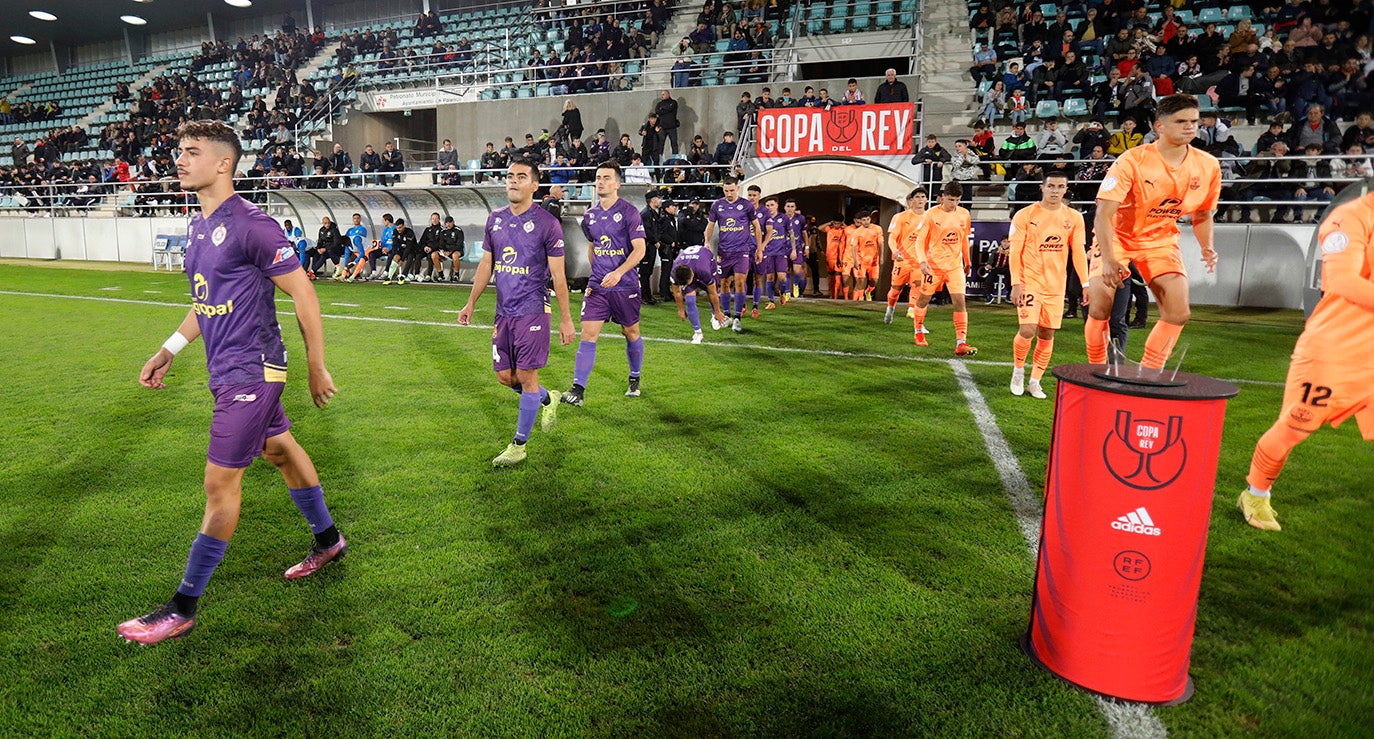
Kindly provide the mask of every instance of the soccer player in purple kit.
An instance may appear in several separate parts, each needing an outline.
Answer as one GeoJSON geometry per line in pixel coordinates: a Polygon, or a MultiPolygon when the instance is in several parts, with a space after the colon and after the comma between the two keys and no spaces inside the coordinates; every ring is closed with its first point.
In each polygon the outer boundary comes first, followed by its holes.
{"type": "Polygon", "coordinates": [[[189,225],[185,269],[192,287],[192,308],[178,328],[141,370],[140,384],[160,390],[176,354],[197,337],[204,337],[210,388],[215,400],[204,480],[207,503],[200,531],[192,543],[184,575],[172,599],[147,615],[121,623],[116,630],[126,640],[148,645],[187,635],[195,627],[198,600],[222,558],[239,519],[244,471],[260,453],[279,469],[293,501],[307,521],[316,538],[306,559],[284,571],[287,579],[303,578],[345,555],[348,545],[339,533],[324,502],[318,476],[309,456],[293,437],[280,399],[286,382],[286,354],[276,316],[274,289],[280,288],[294,299],[296,317],[305,342],[310,395],[322,409],[338,391],[325,367],[321,314],[315,291],[289,243],[272,218],[234,193],[232,176],[243,151],[235,131],[216,120],[184,123],[178,131],[180,152],[175,164],[182,189],[197,193],[200,209],[189,225]]]}
{"type": "MultiPolygon", "coordinates": [[[[756,268],[757,284],[766,284],[767,292],[766,310],[776,310],[776,302],[779,293],[784,306],[791,296],[785,290],[788,268],[795,255],[795,251],[789,239],[789,228],[788,217],[779,211],[778,199],[771,195],[764,202],[766,208],[761,217],[764,233],[763,258],[756,268]]],[[[755,300],[757,305],[758,296],[756,288],[755,300]]]]}
{"type": "Polygon", "coordinates": [[[792,298],[800,298],[805,285],[808,245],[806,236],[807,218],[799,212],[796,201],[790,197],[783,201],[783,208],[787,221],[787,239],[793,251],[791,262],[791,272],[787,289],[792,298]]]}
{"type": "Polygon", "coordinates": [[[560,220],[541,207],[534,207],[533,197],[540,184],[538,163],[520,158],[511,163],[506,174],[506,189],[509,205],[493,212],[488,218],[483,239],[483,254],[469,299],[457,318],[460,325],[471,325],[475,303],[494,277],[496,289],[496,315],[492,343],[493,367],[499,382],[520,394],[517,429],[511,444],[493,460],[493,466],[513,466],[527,458],[526,443],[542,406],[541,428],[548,432],[555,424],[559,397],[539,384],[538,371],[546,365],[550,347],[550,309],[546,284],[552,280],[560,312],[559,334],[562,345],[570,344],[575,335],[564,268],[564,245],[560,220]]]}
{"type": "Polygon", "coordinates": [[[730,280],[726,285],[728,307],[730,294],[734,298],[732,331],[742,333],[741,319],[745,304],[745,292],[751,256],[762,257],[762,236],[753,206],[749,201],[740,199],[738,181],[729,175],[722,180],[723,197],[713,202],[709,210],[704,240],[709,248],[713,233],[719,224],[719,242],[716,253],[722,273],[732,273],[730,280]]]}
{"type": "Polygon", "coordinates": [[[591,272],[581,310],[581,339],[575,359],[573,385],[562,397],[563,402],[576,407],[583,406],[588,381],[596,360],[598,338],[605,321],[610,320],[619,325],[626,340],[629,371],[627,397],[639,397],[644,345],[639,328],[641,299],[637,269],[646,251],[645,231],[639,211],[618,195],[622,179],[618,163],[606,160],[595,169],[595,187],[599,200],[583,214],[582,231],[587,239],[591,272]]]}
{"type": "Polygon", "coordinates": [[[721,308],[717,286],[719,269],[717,260],[706,247],[698,245],[684,248],[674,260],[670,276],[674,298],[678,306],[679,320],[690,320],[694,330],[690,343],[701,344],[703,337],[697,303],[697,289],[706,290],[712,309],[712,328],[717,331],[728,322],[721,308]]]}

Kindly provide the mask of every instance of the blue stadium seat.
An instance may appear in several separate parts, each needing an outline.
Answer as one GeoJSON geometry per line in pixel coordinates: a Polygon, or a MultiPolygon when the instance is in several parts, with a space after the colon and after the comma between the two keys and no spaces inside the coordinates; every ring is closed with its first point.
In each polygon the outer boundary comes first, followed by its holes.
{"type": "Polygon", "coordinates": [[[1057,100],[1048,99],[1046,100],[1040,100],[1037,104],[1035,110],[1035,117],[1043,119],[1060,115],[1060,106],[1057,100]]]}
{"type": "Polygon", "coordinates": [[[1227,19],[1234,22],[1246,19],[1252,19],[1253,17],[1251,8],[1247,5],[1243,4],[1234,4],[1228,10],[1227,15],[1227,19]]]}
{"type": "Polygon", "coordinates": [[[1080,117],[1089,115],[1089,109],[1085,98],[1072,97],[1065,100],[1061,111],[1064,116],[1071,117],[1080,117]]]}
{"type": "Polygon", "coordinates": [[[872,23],[872,6],[870,2],[857,2],[853,7],[852,28],[856,31],[867,30],[872,23]]]}
{"type": "Polygon", "coordinates": [[[1211,97],[1205,94],[1195,96],[1198,99],[1200,112],[1216,111],[1217,109],[1211,97]]]}
{"type": "Polygon", "coordinates": [[[715,44],[715,51],[720,52],[724,52],[728,51],[729,46],[731,39],[718,39],[715,44]]]}

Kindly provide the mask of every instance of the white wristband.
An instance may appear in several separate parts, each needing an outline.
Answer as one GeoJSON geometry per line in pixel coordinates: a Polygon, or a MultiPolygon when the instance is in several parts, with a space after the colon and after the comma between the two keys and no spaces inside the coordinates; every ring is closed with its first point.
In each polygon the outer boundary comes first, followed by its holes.
{"type": "Polygon", "coordinates": [[[174,356],[191,343],[179,331],[175,331],[164,343],[162,347],[174,356]]]}

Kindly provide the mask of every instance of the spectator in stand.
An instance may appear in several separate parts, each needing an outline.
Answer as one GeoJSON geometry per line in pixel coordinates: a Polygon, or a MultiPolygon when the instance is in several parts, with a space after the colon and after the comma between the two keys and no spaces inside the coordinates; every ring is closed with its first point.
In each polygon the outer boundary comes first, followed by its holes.
{"type": "Polygon", "coordinates": [[[1208,111],[1201,114],[1197,135],[1192,145],[1212,153],[1215,147],[1227,148],[1233,144],[1234,140],[1231,135],[1230,128],[1225,121],[1221,120],[1215,111],[1208,111]]]}
{"type": "Polygon", "coordinates": [[[1004,73],[1002,77],[1006,93],[1009,97],[1012,92],[1018,89],[1025,89],[1030,83],[1030,79],[1028,75],[1017,62],[1013,61],[1008,64],[1007,72],[1004,73]]]}
{"type": "Polygon", "coordinates": [[[1007,108],[1009,116],[1014,126],[1019,123],[1023,126],[1030,114],[1030,103],[1022,89],[1018,89],[1013,92],[1007,102],[1007,108]]]}
{"type": "Polygon", "coordinates": [[[865,104],[862,94],[858,87],[856,79],[851,78],[847,80],[847,88],[839,104],[844,105],[860,105],[865,104]]]}
{"type": "Polygon", "coordinates": [[[754,102],[750,93],[746,91],[742,93],[740,102],[736,105],[737,131],[743,131],[746,123],[752,123],[758,106],[754,102]]]}
{"type": "Polygon", "coordinates": [[[624,182],[627,184],[652,184],[652,179],[648,167],[644,164],[642,156],[638,153],[634,153],[631,158],[630,164],[624,169],[625,177],[624,182]]]}
{"type": "Polygon", "coordinates": [[[1109,144],[1110,136],[1105,127],[1103,120],[1099,117],[1095,117],[1081,126],[1072,139],[1072,143],[1078,147],[1078,158],[1087,159],[1095,146],[1101,146],[1104,154],[1109,144]]]}
{"type": "Polygon", "coordinates": [[[906,84],[896,79],[896,71],[892,67],[885,71],[885,81],[880,83],[874,96],[874,102],[879,104],[890,103],[902,103],[911,102],[906,84]]]}
{"type": "Polygon", "coordinates": [[[1154,110],[1156,105],[1155,88],[1153,81],[1139,66],[1130,71],[1123,93],[1122,101],[1123,107],[1123,115],[1135,118],[1138,124],[1149,129],[1154,119],[1154,110]]]}
{"type": "Polygon", "coordinates": [[[999,79],[994,81],[991,87],[983,93],[982,104],[979,114],[979,121],[985,121],[990,126],[995,125],[1001,114],[1007,110],[1008,105],[1005,92],[1005,84],[999,79]]]}
{"type": "Polygon", "coordinates": [[[663,149],[666,153],[669,144],[674,154],[679,154],[681,150],[677,139],[679,126],[678,115],[678,101],[672,98],[670,91],[665,89],[661,91],[659,100],[655,103],[654,110],[660,127],[665,144],[663,149]]]}
{"type": "MultiPolygon", "coordinates": [[[[1252,182],[1242,184],[1237,187],[1238,195],[1244,203],[1241,208],[1241,222],[1252,223],[1250,203],[1257,200],[1293,201],[1296,195],[1291,178],[1293,161],[1287,158],[1289,147],[1284,139],[1275,139],[1271,149],[1256,154],[1245,169],[1244,177],[1252,182]]],[[[1286,205],[1277,207],[1270,219],[1271,223],[1286,222],[1283,217],[1291,206],[1286,205]]]]}
{"type": "Polygon", "coordinates": [[[624,168],[630,166],[631,162],[636,155],[636,153],[631,143],[630,134],[622,134],[620,138],[620,142],[611,152],[611,157],[624,168]]]}
{"type": "Polygon", "coordinates": [[[1343,158],[1331,160],[1332,173],[1334,177],[1341,178],[1368,179],[1374,177],[1374,166],[1366,155],[1367,149],[1358,143],[1354,143],[1347,147],[1346,154],[1343,158]]]}
{"type": "Polygon", "coordinates": [[[974,53],[974,63],[969,71],[975,84],[979,84],[986,79],[995,79],[1000,76],[998,70],[998,58],[996,53],[989,48],[987,43],[979,43],[979,50],[974,53]]]}
{"type": "Polygon", "coordinates": [[[680,41],[676,51],[675,61],[671,69],[671,83],[674,88],[685,88],[692,84],[693,71],[695,67],[694,58],[694,51],[689,39],[685,38],[680,41]]]}
{"type": "Polygon", "coordinates": [[[30,155],[30,149],[21,137],[16,137],[11,148],[11,154],[13,166],[20,167],[28,163],[30,155]]]}
{"type": "Polygon", "coordinates": [[[1143,144],[1143,134],[1137,131],[1137,121],[1133,118],[1125,118],[1122,123],[1122,128],[1110,136],[1107,153],[1115,157],[1119,156],[1128,150],[1143,144]]]}
{"type": "Polygon", "coordinates": [[[444,139],[440,150],[438,151],[436,159],[435,170],[441,172],[449,170],[450,168],[457,169],[459,163],[457,153],[452,144],[451,139],[444,139]]]}
{"type": "Polygon", "coordinates": [[[1037,140],[1037,148],[1039,152],[1040,158],[1053,158],[1066,152],[1069,146],[1069,140],[1065,133],[1059,130],[1059,121],[1054,116],[1044,119],[1044,127],[1037,140]]]}
{"type": "Polygon", "coordinates": [[[1063,67],[1059,70],[1058,78],[1053,90],[1053,96],[1057,99],[1062,99],[1068,96],[1081,95],[1087,91],[1089,84],[1089,75],[1086,65],[1080,61],[1076,52],[1071,50],[1064,55],[1063,67]]]}
{"type": "Polygon", "coordinates": [[[963,201],[971,202],[973,195],[973,182],[982,178],[983,172],[978,155],[970,147],[970,141],[966,139],[958,139],[955,143],[955,152],[950,156],[949,169],[951,179],[961,183],[963,190],[963,201]]]}
{"type": "Polygon", "coordinates": [[[1311,105],[1306,110],[1305,119],[1293,123],[1287,132],[1287,143],[1290,149],[1305,150],[1309,144],[1319,144],[1324,152],[1331,154],[1339,153],[1342,136],[1336,123],[1325,116],[1325,108],[1320,105],[1311,105]]]}
{"type": "Polygon", "coordinates": [[[580,139],[584,132],[584,128],[580,111],[573,100],[569,99],[565,103],[562,110],[560,128],[564,136],[569,139],[580,139]]]}
{"type": "Polygon", "coordinates": [[[733,132],[727,131],[723,133],[721,144],[716,147],[714,155],[714,164],[721,165],[726,165],[731,164],[734,160],[736,153],[737,146],[733,132]]]}
{"type": "Polygon", "coordinates": [[[359,170],[362,174],[360,180],[362,185],[366,185],[370,182],[374,184],[378,181],[376,175],[381,169],[382,161],[380,156],[371,144],[367,144],[364,148],[364,153],[360,156],[359,165],[359,170]]]}
{"type": "MultiPolygon", "coordinates": [[[[1024,122],[1017,122],[1012,125],[1013,132],[1003,143],[998,152],[998,157],[1005,162],[1022,162],[1036,159],[1038,151],[1035,142],[1025,131],[1026,127],[1024,122]]],[[[1012,178],[1017,165],[1010,164],[1006,166],[1008,180],[1012,178]]]]}
{"type": "Polygon", "coordinates": [[[1374,146],[1374,113],[1367,110],[1358,113],[1355,120],[1342,136],[1341,145],[1341,152],[1348,152],[1351,146],[1358,144],[1364,147],[1374,146]]]}
{"type": "Polygon", "coordinates": [[[380,157],[380,171],[389,175],[382,177],[382,185],[387,186],[395,184],[398,179],[397,174],[405,170],[405,166],[403,153],[395,147],[392,142],[386,142],[380,157]]]}
{"type": "Polygon", "coordinates": [[[939,188],[944,179],[944,166],[952,160],[949,151],[940,144],[936,135],[930,133],[925,140],[925,146],[920,149],[913,159],[913,163],[922,165],[928,193],[939,188]]]}
{"type": "MultiPolygon", "coordinates": [[[[1294,162],[1293,177],[1301,182],[1296,192],[1298,198],[1309,202],[1328,203],[1334,199],[1336,191],[1331,181],[1333,177],[1331,159],[1307,159],[1294,162]]],[[[1317,223],[1323,207],[1317,205],[1310,219],[1304,219],[1302,208],[1294,208],[1295,221],[1317,223]]],[[[1306,146],[1305,153],[1308,158],[1318,157],[1324,153],[1321,145],[1313,143],[1306,146]]]]}
{"type": "Polygon", "coordinates": [[[644,162],[649,165],[658,165],[662,162],[663,146],[663,130],[656,113],[650,113],[645,122],[638,131],[641,138],[641,151],[644,162]]]}
{"type": "Polygon", "coordinates": [[[1099,143],[1094,143],[1086,155],[1080,157],[1086,161],[1080,163],[1074,176],[1076,183],[1074,190],[1074,200],[1092,202],[1098,190],[1100,183],[1105,177],[1108,170],[1115,158],[1106,154],[1105,146],[1099,143]]]}
{"type": "Polygon", "coordinates": [[[706,53],[713,48],[716,38],[714,29],[704,23],[698,23],[696,29],[689,34],[688,38],[694,52],[699,54],[706,53]]]}

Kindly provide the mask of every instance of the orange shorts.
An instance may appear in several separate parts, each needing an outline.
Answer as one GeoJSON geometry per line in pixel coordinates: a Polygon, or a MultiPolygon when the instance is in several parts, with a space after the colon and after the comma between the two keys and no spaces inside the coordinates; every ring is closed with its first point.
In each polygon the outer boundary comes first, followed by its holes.
{"type": "Polygon", "coordinates": [[[1295,356],[1292,360],[1286,381],[1281,418],[1292,428],[1309,432],[1315,431],[1325,424],[1337,427],[1350,417],[1355,417],[1363,438],[1368,441],[1374,441],[1374,368],[1362,367],[1321,361],[1295,356]]]}
{"type": "Polygon", "coordinates": [[[1030,324],[1057,330],[1061,327],[1065,306],[1065,296],[1044,294],[1038,293],[1034,289],[1023,286],[1023,305],[1017,307],[1018,323],[1023,325],[1030,324]]]}
{"type": "Polygon", "coordinates": [[[933,295],[939,291],[942,286],[947,287],[951,295],[964,295],[966,284],[964,269],[960,268],[947,269],[931,266],[932,275],[923,276],[920,289],[921,293],[928,296],[933,295]]]}
{"type": "Polygon", "coordinates": [[[894,266],[891,278],[890,287],[894,289],[899,288],[903,286],[919,284],[921,278],[921,274],[917,265],[912,260],[904,260],[899,262],[894,262],[894,266]]]}
{"type": "MultiPolygon", "coordinates": [[[[1188,276],[1179,249],[1174,247],[1146,250],[1120,250],[1120,261],[1134,263],[1145,282],[1149,284],[1157,277],[1164,274],[1176,273],[1188,276]]],[[[1101,278],[1101,261],[1099,256],[1090,259],[1088,276],[1090,281],[1101,278]]]]}
{"type": "Polygon", "coordinates": [[[845,264],[845,260],[842,254],[842,250],[838,248],[832,248],[827,250],[826,255],[828,271],[833,274],[838,274],[847,272],[848,270],[845,264]]]}
{"type": "Polygon", "coordinates": [[[879,264],[874,260],[873,262],[861,262],[852,266],[852,272],[856,278],[865,278],[871,281],[876,281],[879,276],[879,264]]]}

